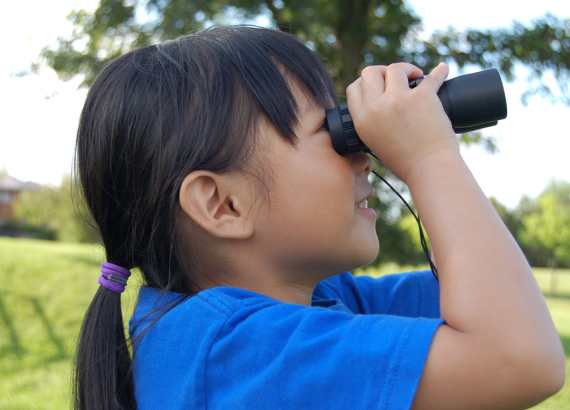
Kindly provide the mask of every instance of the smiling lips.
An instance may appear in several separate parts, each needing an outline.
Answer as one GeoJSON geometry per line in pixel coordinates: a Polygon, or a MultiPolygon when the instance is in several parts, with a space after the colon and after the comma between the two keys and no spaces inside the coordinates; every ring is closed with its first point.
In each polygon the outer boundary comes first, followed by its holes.
{"type": "MultiPolygon", "coordinates": [[[[366,200],[370,197],[372,196],[373,192],[372,186],[371,185],[367,185],[366,189],[366,193],[360,199],[356,201],[356,205],[357,207],[361,207],[360,205],[366,200]]],[[[365,207],[367,207],[366,205],[365,207]]]]}

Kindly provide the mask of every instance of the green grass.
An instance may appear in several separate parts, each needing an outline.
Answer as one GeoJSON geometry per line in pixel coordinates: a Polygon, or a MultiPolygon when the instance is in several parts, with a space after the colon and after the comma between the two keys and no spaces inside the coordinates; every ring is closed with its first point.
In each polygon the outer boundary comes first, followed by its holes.
{"type": "MultiPolygon", "coordinates": [[[[71,369],[75,346],[82,317],[96,289],[100,263],[104,260],[104,252],[100,246],[76,244],[63,244],[55,242],[23,239],[0,238],[0,410],[61,409],[69,408],[71,369]]],[[[124,307],[125,313],[132,309],[136,294],[134,286],[125,292],[124,307]]]]}
{"type": "MultiPolygon", "coordinates": [[[[81,319],[96,288],[100,263],[105,260],[101,246],[62,243],[24,239],[0,238],[0,410],[64,409],[69,407],[72,360],[81,319]]],[[[567,372],[570,376],[570,270],[559,275],[556,296],[547,296],[547,302],[564,344],[567,360],[567,372]]],[[[570,408],[570,389],[568,385],[560,392],[534,409],[558,409],[570,408]]],[[[137,284],[141,279],[135,274],[122,297],[124,315],[128,317],[134,306],[137,284]]],[[[428,268],[426,266],[408,266],[386,265],[378,272],[365,272],[371,274],[381,274],[428,268]]],[[[536,268],[535,272],[538,282],[545,291],[550,288],[549,270],[536,268]]],[[[363,269],[354,273],[365,273],[363,269]]]]}

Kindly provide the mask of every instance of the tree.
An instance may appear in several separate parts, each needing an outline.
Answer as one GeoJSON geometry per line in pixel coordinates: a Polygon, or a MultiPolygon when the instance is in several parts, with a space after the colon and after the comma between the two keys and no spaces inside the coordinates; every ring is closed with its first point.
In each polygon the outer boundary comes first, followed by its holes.
{"type": "Polygon", "coordinates": [[[516,212],[510,210],[493,196],[490,196],[489,200],[501,218],[501,219],[515,239],[519,236],[519,233],[522,227],[522,222],[520,218],[516,212]]]}
{"type": "MultiPolygon", "coordinates": [[[[418,264],[429,263],[427,260],[423,249],[421,243],[418,224],[415,218],[411,213],[407,213],[400,218],[398,222],[398,230],[404,233],[404,237],[403,237],[398,250],[400,255],[398,259],[402,259],[402,263],[418,264]]],[[[422,224],[422,228],[426,242],[428,245],[428,250],[433,254],[433,249],[427,232],[423,223],[422,224]]],[[[413,208],[416,215],[418,211],[413,208]]],[[[432,262],[434,259],[432,256],[432,262]]]]}
{"type": "MultiPolygon", "coordinates": [[[[60,38],[57,47],[43,49],[42,58],[64,79],[83,73],[85,86],[89,86],[104,65],[129,49],[184,35],[215,23],[251,23],[254,18],[262,15],[268,18],[272,27],[295,34],[320,55],[332,76],[339,96],[343,101],[346,86],[357,77],[365,65],[409,61],[428,70],[440,61],[455,62],[461,69],[471,64],[482,68],[497,67],[508,81],[514,79],[514,66],[520,63],[531,70],[531,77],[540,83],[528,92],[548,94],[553,91],[539,81],[547,71],[553,72],[563,92],[562,99],[570,103],[566,86],[570,71],[570,20],[557,18],[548,14],[527,26],[516,22],[511,27],[494,30],[468,30],[460,33],[451,27],[444,31],[437,31],[426,41],[417,36],[421,31],[421,18],[402,0],[381,1],[377,0],[191,0],[101,0],[94,13],[78,10],[72,12],[69,17],[75,28],[70,38],[60,38]]],[[[495,138],[483,136],[479,131],[459,135],[461,145],[480,145],[490,153],[497,152],[495,138]]]]}
{"type": "Polygon", "coordinates": [[[82,197],[76,195],[72,196],[73,187],[70,177],[65,177],[59,187],[45,186],[36,191],[27,191],[22,193],[18,199],[15,209],[16,217],[32,225],[47,228],[55,231],[57,240],[69,242],[97,242],[98,238],[97,231],[92,228],[93,225],[82,197]]]}
{"type": "MultiPolygon", "coordinates": [[[[540,80],[545,72],[550,70],[555,74],[564,93],[561,97],[570,103],[567,87],[570,65],[570,21],[548,14],[527,25],[515,21],[511,27],[493,30],[468,30],[460,33],[452,27],[433,33],[428,40],[420,40],[421,18],[402,0],[381,1],[377,0],[193,0],[100,0],[100,4],[93,14],[80,10],[72,12],[69,17],[76,28],[70,38],[60,38],[56,49],[46,48],[42,54],[49,64],[64,78],[83,72],[86,86],[91,83],[104,64],[129,49],[180,36],[215,23],[234,22],[249,22],[257,16],[264,15],[270,19],[271,26],[294,34],[303,40],[322,57],[331,73],[340,96],[365,65],[403,61],[409,61],[426,68],[434,67],[439,61],[454,62],[461,68],[471,65],[483,67],[497,67],[507,79],[513,80],[515,64],[522,64],[531,70],[532,78],[540,80]],[[78,47],[86,42],[85,50],[78,47]]],[[[541,84],[534,91],[548,94],[552,90],[541,84]]]]}
{"type": "Polygon", "coordinates": [[[523,233],[524,229],[524,222],[529,216],[539,212],[539,206],[537,198],[533,198],[526,195],[523,195],[516,207],[512,212],[513,218],[520,223],[514,236],[530,264],[533,266],[547,266],[549,262],[549,252],[543,245],[535,241],[534,239],[523,233]]]}
{"type": "Polygon", "coordinates": [[[522,234],[526,242],[532,241],[542,246],[547,250],[550,261],[549,265],[553,267],[570,267],[570,183],[562,181],[552,181],[538,198],[538,210],[526,217],[523,221],[524,228],[522,234]]]}

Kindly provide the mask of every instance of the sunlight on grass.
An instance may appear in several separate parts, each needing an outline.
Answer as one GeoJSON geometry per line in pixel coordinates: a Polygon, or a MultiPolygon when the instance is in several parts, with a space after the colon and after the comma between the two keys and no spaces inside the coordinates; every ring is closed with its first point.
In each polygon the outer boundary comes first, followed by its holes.
{"type": "MultiPolygon", "coordinates": [[[[73,354],[81,320],[91,298],[96,290],[100,264],[104,261],[104,250],[97,245],[70,244],[24,239],[0,238],[0,409],[69,409],[70,385],[73,354]]],[[[570,370],[570,269],[557,275],[556,295],[547,296],[546,300],[565,347],[567,359],[567,374],[570,370]]],[[[139,271],[135,268],[129,286],[122,296],[123,313],[127,319],[133,309],[140,278],[139,271]]],[[[570,389],[567,385],[561,392],[534,408],[542,410],[570,408],[570,389]]],[[[355,274],[379,275],[416,270],[428,269],[428,265],[414,266],[402,266],[388,264],[376,271],[362,269],[354,270],[355,274]]],[[[550,271],[546,269],[535,268],[536,280],[547,294],[552,285],[550,271]]]]}

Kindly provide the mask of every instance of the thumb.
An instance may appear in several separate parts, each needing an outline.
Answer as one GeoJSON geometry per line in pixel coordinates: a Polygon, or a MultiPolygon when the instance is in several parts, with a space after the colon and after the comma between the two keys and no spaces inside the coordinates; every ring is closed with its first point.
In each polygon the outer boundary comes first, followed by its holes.
{"type": "Polygon", "coordinates": [[[447,64],[443,62],[441,62],[430,72],[426,79],[427,79],[431,87],[437,92],[445,80],[449,73],[449,68],[447,64]]]}

